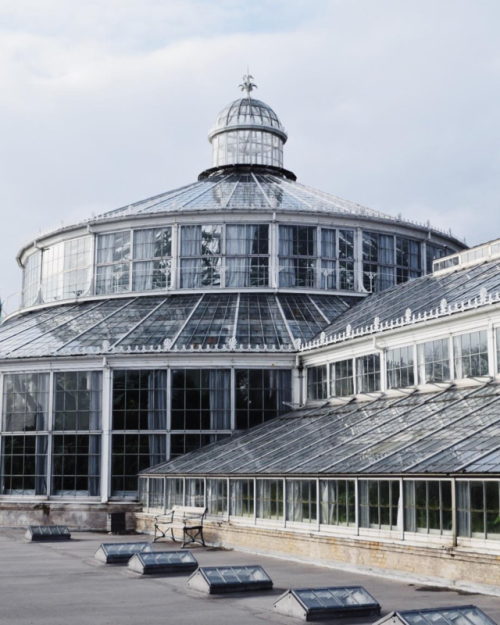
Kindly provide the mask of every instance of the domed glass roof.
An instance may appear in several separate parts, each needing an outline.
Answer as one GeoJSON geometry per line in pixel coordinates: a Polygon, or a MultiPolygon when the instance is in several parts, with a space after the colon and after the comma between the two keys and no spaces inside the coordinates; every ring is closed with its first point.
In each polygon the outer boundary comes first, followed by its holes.
{"type": "Polygon", "coordinates": [[[105,219],[136,215],[160,213],[200,211],[212,212],[222,208],[227,209],[242,209],[249,211],[256,209],[266,209],[330,214],[348,216],[360,216],[381,219],[387,221],[404,221],[399,218],[376,211],[311,188],[284,177],[263,171],[247,173],[240,171],[232,172],[228,171],[211,175],[192,184],[94,217],[94,219],[105,219]]]}
{"type": "Polygon", "coordinates": [[[277,130],[286,136],[285,130],[278,117],[271,107],[259,100],[254,99],[248,96],[234,101],[227,105],[219,114],[215,122],[210,131],[210,136],[227,129],[236,126],[259,126],[277,130]]]}
{"type": "Polygon", "coordinates": [[[277,115],[270,106],[261,101],[251,97],[251,93],[257,86],[253,81],[253,77],[248,74],[243,77],[243,82],[240,86],[241,91],[246,92],[246,96],[232,102],[223,109],[219,114],[209,133],[209,138],[211,142],[215,135],[238,128],[245,129],[257,128],[262,130],[267,129],[280,136],[285,144],[287,137],[286,132],[277,115]]]}

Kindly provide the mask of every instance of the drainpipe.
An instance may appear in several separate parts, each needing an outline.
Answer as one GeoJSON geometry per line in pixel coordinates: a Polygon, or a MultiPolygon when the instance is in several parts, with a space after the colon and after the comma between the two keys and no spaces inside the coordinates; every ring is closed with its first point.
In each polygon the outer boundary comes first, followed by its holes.
{"type": "Polygon", "coordinates": [[[303,406],[305,404],[304,397],[304,368],[300,360],[299,354],[297,352],[296,357],[296,362],[295,366],[298,373],[299,393],[298,402],[299,406],[303,406]]]}
{"type": "Polygon", "coordinates": [[[452,498],[452,545],[454,548],[457,547],[457,508],[456,485],[456,478],[452,477],[452,493],[451,491],[452,498]]]}

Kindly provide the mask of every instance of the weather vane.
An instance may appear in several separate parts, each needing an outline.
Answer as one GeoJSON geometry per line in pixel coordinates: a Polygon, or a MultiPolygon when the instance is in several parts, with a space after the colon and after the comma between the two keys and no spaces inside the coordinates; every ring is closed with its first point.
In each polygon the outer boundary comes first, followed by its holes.
{"type": "Polygon", "coordinates": [[[249,73],[247,68],[247,75],[243,75],[243,83],[239,85],[239,87],[242,91],[246,91],[247,93],[247,97],[250,97],[250,94],[257,86],[253,81],[254,78],[249,73]]]}

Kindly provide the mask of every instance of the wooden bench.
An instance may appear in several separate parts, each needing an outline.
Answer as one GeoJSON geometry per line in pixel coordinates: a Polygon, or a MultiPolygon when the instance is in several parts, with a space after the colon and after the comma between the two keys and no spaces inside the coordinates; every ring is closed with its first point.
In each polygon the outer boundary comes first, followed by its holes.
{"type": "Polygon", "coordinates": [[[180,530],[182,533],[182,549],[187,544],[194,543],[198,543],[205,546],[203,534],[203,521],[207,512],[207,508],[199,507],[174,506],[163,515],[155,517],[155,526],[154,542],[162,538],[171,538],[175,543],[176,541],[174,530],[180,530]]]}

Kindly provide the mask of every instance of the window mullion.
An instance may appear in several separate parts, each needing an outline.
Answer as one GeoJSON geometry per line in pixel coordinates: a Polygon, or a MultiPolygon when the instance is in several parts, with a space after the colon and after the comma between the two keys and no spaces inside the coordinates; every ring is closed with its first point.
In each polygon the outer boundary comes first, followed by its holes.
{"type": "MultiPolygon", "coordinates": [[[[5,416],[4,405],[4,383],[5,373],[1,373],[0,376],[0,435],[4,430],[4,420],[5,416]]],[[[1,450],[1,445],[0,449],[1,450]]]]}
{"type": "Polygon", "coordinates": [[[167,460],[170,460],[171,456],[171,437],[170,433],[172,429],[172,413],[171,409],[172,387],[172,369],[168,366],[166,374],[167,378],[166,399],[166,419],[167,441],[167,460]]]}
{"type": "Polygon", "coordinates": [[[359,529],[359,508],[360,504],[359,495],[359,478],[356,477],[354,487],[355,485],[355,533],[358,537],[360,532],[359,529]]]}
{"type": "Polygon", "coordinates": [[[111,476],[111,462],[112,456],[111,452],[112,436],[112,391],[113,377],[111,368],[105,367],[103,372],[102,383],[102,399],[101,428],[102,432],[101,447],[101,501],[104,503],[108,502],[110,494],[111,476]]]}
{"type": "Polygon", "coordinates": [[[129,229],[130,235],[130,246],[128,263],[129,271],[129,280],[128,291],[132,293],[132,284],[133,270],[134,248],[134,236],[135,232],[132,228],[130,231],[129,229]]]}
{"type": "Polygon", "coordinates": [[[404,512],[404,484],[403,479],[401,476],[399,479],[399,490],[400,488],[398,507],[398,515],[401,520],[401,529],[400,527],[401,540],[405,541],[405,535],[404,512]]]}
{"type": "Polygon", "coordinates": [[[448,338],[448,346],[449,372],[450,372],[449,379],[454,381],[455,377],[455,368],[454,351],[453,338],[450,333],[450,335],[448,338]]]}
{"type": "Polygon", "coordinates": [[[52,484],[53,462],[52,458],[53,454],[53,439],[54,421],[53,423],[54,415],[54,373],[52,370],[49,374],[49,400],[48,404],[47,427],[48,434],[47,449],[47,462],[46,466],[47,494],[49,498],[52,494],[52,484]]]}
{"type": "MultiPolygon", "coordinates": [[[[321,230],[320,226],[316,226],[316,258],[315,262],[316,264],[315,279],[315,283],[314,287],[321,290],[321,279],[322,251],[321,230]]],[[[327,287],[327,278],[325,275],[325,283],[327,287]]]]}
{"type": "Polygon", "coordinates": [[[335,230],[335,252],[334,257],[335,255],[334,263],[335,261],[334,268],[334,285],[336,290],[340,290],[340,232],[337,227],[335,230]]]}
{"type": "Polygon", "coordinates": [[[452,546],[455,547],[457,546],[457,507],[456,484],[456,478],[453,477],[451,481],[451,496],[452,518],[452,546]]]}
{"type": "Polygon", "coordinates": [[[226,241],[227,231],[226,224],[221,224],[221,247],[220,251],[221,263],[221,270],[222,274],[221,279],[221,286],[226,289],[227,283],[227,248],[226,241]]]}

